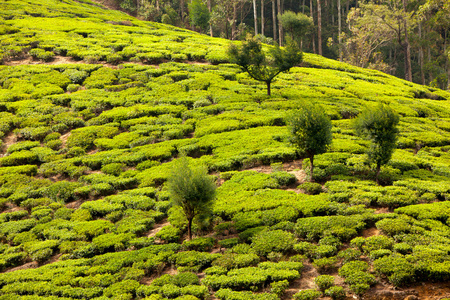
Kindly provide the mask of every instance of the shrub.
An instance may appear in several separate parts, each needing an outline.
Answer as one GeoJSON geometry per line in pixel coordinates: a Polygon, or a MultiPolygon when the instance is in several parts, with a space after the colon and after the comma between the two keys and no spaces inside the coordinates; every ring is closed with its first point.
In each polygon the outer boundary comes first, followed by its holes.
{"type": "Polygon", "coordinates": [[[270,292],[276,295],[281,296],[284,292],[289,286],[289,282],[286,280],[282,280],[284,281],[279,281],[273,282],[271,283],[271,287],[270,292]]]}
{"type": "Polygon", "coordinates": [[[189,241],[184,241],[183,243],[183,247],[187,250],[194,250],[204,252],[210,251],[214,245],[215,243],[215,239],[210,237],[206,238],[207,237],[199,237],[201,238],[196,238],[189,241]]]}
{"type": "Polygon", "coordinates": [[[256,253],[260,255],[265,256],[271,252],[275,251],[279,252],[286,253],[292,250],[296,240],[292,234],[281,230],[275,230],[273,231],[267,230],[259,233],[255,235],[252,239],[252,247],[256,253]]]}
{"type": "Polygon", "coordinates": [[[313,195],[314,195],[318,194],[322,192],[322,186],[318,183],[310,182],[306,182],[297,187],[303,190],[306,194],[313,195]]]}
{"type": "Polygon", "coordinates": [[[341,300],[346,299],[346,294],[344,288],[340,286],[333,286],[326,290],[325,290],[324,294],[327,296],[332,298],[332,300],[341,300]]]}
{"type": "Polygon", "coordinates": [[[336,267],[337,259],[334,255],[333,257],[316,259],[313,262],[313,266],[320,272],[328,272],[332,270],[336,267]]]}
{"type": "Polygon", "coordinates": [[[364,272],[368,270],[369,266],[366,262],[360,261],[352,261],[343,265],[339,270],[339,275],[343,277],[347,277],[357,272],[364,272]]]}
{"type": "Polygon", "coordinates": [[[239,244],[239,238],[228,238],[230,239],[225,239],[218,241],[218,243],[221,247],[226,248],[231,248],[239,244]]]}
{"type": "Polygon", "coordinates": [[[316,290],[308,289],[309,290],[304,290],[300,291],[292,296],[297,300],[315,300],[319,298],[322,294],[321,292],[316,290]]]}
{"type": "Polygon", "coordinates": [[[392,248],[394,244],[394,240],[391,238],[381,235],[377,236],[371,236],[365,239],[364,245],[362,245],[362,249],[363,249],[365,253],[369,253],[375,250],[386,249],[392,249],[392,248]]]}
{"type": "Polygon", "coordinates": [[[120,163],[111,163],[109,164],[105,164],[101,169],[102,172],[109,175],[119,176],[124,170],[124,164],[120,163]]]}
{"type": "Polygon", "coordinates": [[[323,292],[333,286],[335,278],[333,276],[327,275],[321,275],[317,277],[314,280],[315,283],[319,289],[319,290],[323,292]]]}

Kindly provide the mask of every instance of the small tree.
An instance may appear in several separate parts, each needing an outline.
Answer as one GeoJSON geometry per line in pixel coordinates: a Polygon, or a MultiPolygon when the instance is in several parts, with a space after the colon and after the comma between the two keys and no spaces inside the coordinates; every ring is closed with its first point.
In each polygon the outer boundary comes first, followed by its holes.
{"type": "Polygon", "coordinates": [[[183,157],[175,162],[168,180],[168,189],[171,195],[172,204],[181,206],[188,222],[188,236],[190,241],[192,237],[191,227],[193,219],[202,213],[209,210],[215,195],[216,186],[211,176],[209,176],[205,167],[200,165],[198,166],[190,167],[187,157],[183,157]]]}
{"type": "Polygon", "coordinates": [[[311,181],[314,181],[313,177],[314,171],[314,156],[317,154],[325,153],[332,140],[331,130],[332,126],[330,118],[326,115],[321,107],[317,105],[307,104],[303,104],[300,109],[294,112],[289,116],[288,123],[288,127],[290,134],[290,141],[297,149],[300,154],[301,155],[310,159],[310,169],[311,181]]]}
{"type": "Polygon", "coordinates": [[[232,43],[227,51],[231,62],[238,65],[254,79],[260,81],[265,82],[267,86],[267,94],[271,96],[271,91],[270,87],[273,80],[279,73],[290,71],[288,70],[302,61],[302,54],[298,47],[291,40],[284,49],[277,46],[271,49],[269,58],[263,51],[261,42],[252,37],[247,37],[246,41],[243,41],[241,48],[232,43]]]}
{"type": "Polygon", "coordinates": [[[387,163],[391,158],[392,154],[396,147],[398,132],[397,126],[399,122],[399,116],[391,109],[385,105],[381,104],[376,107],[368,108],[361,113],[360,114],[355,121],[355,127],[357,134],[371,141],[371,144],[367,152],[370,161],[376,164],[376,180],[379,184],[379,175],[381,166],[387,163]]]}

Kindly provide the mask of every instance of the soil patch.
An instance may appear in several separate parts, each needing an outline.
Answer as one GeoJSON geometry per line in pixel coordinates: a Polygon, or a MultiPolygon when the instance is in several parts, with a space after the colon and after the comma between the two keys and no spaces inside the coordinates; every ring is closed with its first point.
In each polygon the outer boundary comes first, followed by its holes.
{"type": "Polygon", "coordinates": [[[147,233],[147,237],[153,237],[165,226],[170,225],[170,222],[166,219],[164,219],[162,223],[155,224],[155,226],[147,233]]]}
{"type": "MultiPolygon", "coordinates": [[[[12,132],[10,133],[4,137],[2,147],[4,152],[6,152],[6,151],[9,147],[17,142],[17,136],[12,132]]],[[[6,153],[4,154],[0,154],[0,157],[3,157],[6,153]]]]}
{"type": "Polygon", "coordinates": [[[36,262],[31,262],[24,264],[20,266],[9,269],[3,272],[6,273],[11,272],[19,270],[23,270],[32,268],[36,268],[40,265],[36,262]]]}
{"type": "Polygon", "coordinates": [[[366,229],[362,231],[362,236],[365,238],[373,236],[377,236],[380,235],[380,231],[375,227],[371,227],[373,228],[366,229]]]}

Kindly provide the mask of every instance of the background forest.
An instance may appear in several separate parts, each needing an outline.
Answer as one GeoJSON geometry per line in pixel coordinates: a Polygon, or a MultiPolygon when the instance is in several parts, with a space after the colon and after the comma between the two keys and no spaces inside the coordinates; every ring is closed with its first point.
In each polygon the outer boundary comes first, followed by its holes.
{"type": "MultiPolygon", "coordinates": [[[[450,78],[450,54],[449,50],[450,34],[450,2],[442,0],[276,0],[115,0],[125,11],[146,20],[155,21],[188,28],[201,32],[233,40],[244,39],[248,33],[259,35],[263,42],[282,44],[289,31],[284,28],[281,15],[291,12],[303,14],[309,18],[312,26],[308,26],[302,46],[304,51],[347,62],[360,67],[376,69],[407,80],[444,89],[449,88],[450,78]]],[[[294,15],[301,19],[302,15],[294,15]]]]}

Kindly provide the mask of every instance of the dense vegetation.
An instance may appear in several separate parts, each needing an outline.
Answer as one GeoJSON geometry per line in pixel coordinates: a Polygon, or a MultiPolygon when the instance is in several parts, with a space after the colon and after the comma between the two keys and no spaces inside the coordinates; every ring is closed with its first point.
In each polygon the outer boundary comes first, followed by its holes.
{"type": "Polygon", "coordinates": [[[265,41],[283,44],[286,36],[295,32],[296,38],[301,39],[304,34],[302,45],[306,51],[347,62],[360,67],[377,69],[417,83],[448,89],[450,84],[450,54],[448,45],[450,44],[450,2],[446,0],[306,0],[299,1],[276,0],[116,0],[110,1],[128,12],[145,20],[161,22],[185,28],[192,28],[205,33],[235,40],[244,39],[247,33],[253,34],[265,41]]]}
{"type": "MultiPolygon", "coordinates": [[[[450,93],[404,81],[377,71],[362,69],[305,52],[303,65],[280,74],[272,84],[272,95],[267,97],[265,84],[252,79],[236,65],[224,63],[227,43],[165,25],[138,21],[121,13],[104,10],[85,1],[15,1],[0,1],[5,32],[0,36],[5,62],[17,55],[27,57],[41,52],[88,61],[110,61],[115,54],[117,67],[79,63],[0,66],[0,129],[2,140],[0,166],[0,299],[204,299],[213,294],[220,299],[307,299],[323,294],[338,299],[344,294],[362,295],[377,282],[388,282],[399,287],[422,282],[444,282],[450,280],[450,178],[450,93]],[[301,157],[289,142],[288,115],[304,103],[317,103],[332,121],[332,143],[327,153],[315,155],[314,183],[301,181],[286,170],[301,157]],[[187,221],[179,207],[172,207],[167,181],[175,164],[183,154],[191,165],[205,165],[219,186],[209,215],[193,218],[193,240],[186,240],[187,221]],[[355,135],[354,118],[367,107],[376,107],[380,101],[400,115],[398,143],[391,160],[382,167],[376,185],[375,172],[366,155],[370,142],[355,135]],[[316,269],[315,290],[287,291],[307,267],[316,269]],[[162,53],[158,61],[138,58],[153,53],[162,53]],[[269,165],[270,172],[263,173],[248,169],[269,165]],[[70,51],[82,53],[77,57],[70,55],[70,51]]],[[[306,159],[301,167],[308,175],[310,168],[306,159]]]]}

